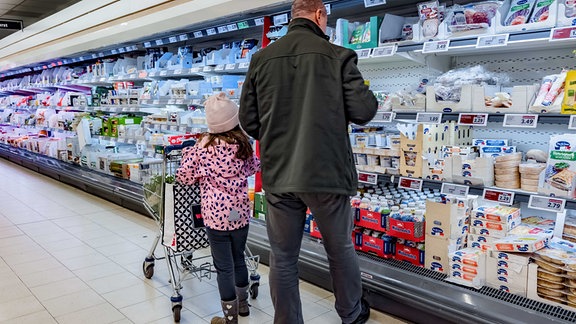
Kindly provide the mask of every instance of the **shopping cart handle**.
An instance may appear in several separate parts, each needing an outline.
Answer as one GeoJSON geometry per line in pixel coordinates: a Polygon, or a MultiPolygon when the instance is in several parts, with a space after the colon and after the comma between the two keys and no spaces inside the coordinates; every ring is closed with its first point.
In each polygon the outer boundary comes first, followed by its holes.
{"type": "Polygon", "coordinates": [[[171,153],[173,151],[182,150],[182,149],[187,147],[194,146],[196,142],[196,140],[192,139],[184,141],[182,144],[173,145],[169,145],[164,147],[164,153],[167,154],[171,153]]]}

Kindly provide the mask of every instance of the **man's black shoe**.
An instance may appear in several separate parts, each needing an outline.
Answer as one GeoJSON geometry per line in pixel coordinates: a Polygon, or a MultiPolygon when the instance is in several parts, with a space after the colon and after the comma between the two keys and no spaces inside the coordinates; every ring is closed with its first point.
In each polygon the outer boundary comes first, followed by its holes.
{"type": "Polygon", "coordinates": [[[351,323],[354,324],[363,324],[367,322],[370,316],[370,307],[367,301],[363,298],[361,300],[361,311],[357,318],[351,323]]]}

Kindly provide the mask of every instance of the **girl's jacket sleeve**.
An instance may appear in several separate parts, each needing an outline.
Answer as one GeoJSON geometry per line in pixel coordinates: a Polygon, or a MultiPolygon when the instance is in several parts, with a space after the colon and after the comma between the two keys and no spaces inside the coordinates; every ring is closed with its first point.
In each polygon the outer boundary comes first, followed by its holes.
{"type": "Polygon", "coordinates": [[[202,176],[200,170],[198,160],[197,147],[195,146],[193,147],[188,147],[183,149],[182,156],[182,160],[180,165],[176,173],[176,181],[182,184],[191,185],[199,181],[202,176]]]}
{"type": "Polygon", "coordinates": [[[247,177],[254,175],[256,172],[260,171],[260,162],[259,158],[255,155],[253,153],[252,157],[249,158],[245,161],[244,166],[243,174],[246,178],[247,177]]]}

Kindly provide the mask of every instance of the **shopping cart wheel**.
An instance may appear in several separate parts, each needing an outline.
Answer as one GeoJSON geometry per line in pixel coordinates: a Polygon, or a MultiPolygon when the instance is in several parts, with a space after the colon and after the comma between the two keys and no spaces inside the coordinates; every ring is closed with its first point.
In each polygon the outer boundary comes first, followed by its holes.
{"type": "Polygon", "coordinates": [[[179,305],[175,305],[172,307],[173,315],[174,322],[180,322],[181,317],[181,313],[182,305],[178,304],[179,305]]]}
{"type": "Polygon", "coordinates": [[[148,261],[144,261],[143,264],[143,271],[144,275],[147,279],[151,279],[153,277],[154,273],[154,265],[153,261],[152,263],[148,261]]]}
{"type": "Polygon", "coordinates": [[[249,291],[250,295],[252,299],[256,299],[258,295],[259,283],[257,282],[255,283],[254,283],[250,286],[249,291]]]}

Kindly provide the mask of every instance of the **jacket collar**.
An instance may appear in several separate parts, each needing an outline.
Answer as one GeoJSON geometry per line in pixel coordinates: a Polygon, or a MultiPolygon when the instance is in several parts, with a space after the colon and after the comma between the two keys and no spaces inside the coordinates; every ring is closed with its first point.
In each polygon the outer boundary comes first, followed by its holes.
{"type": "Polygon", "coordinates": [[[329,36],[325,35],[324,33],[319,26],[312,21],[308,19],[304,18],[294,18],[289,24],[288,33],[296,29],[307,29],[311,31],[315,34],[327,40],[330,40],[329,36]]]}

